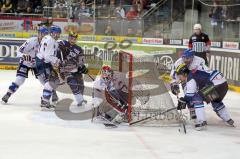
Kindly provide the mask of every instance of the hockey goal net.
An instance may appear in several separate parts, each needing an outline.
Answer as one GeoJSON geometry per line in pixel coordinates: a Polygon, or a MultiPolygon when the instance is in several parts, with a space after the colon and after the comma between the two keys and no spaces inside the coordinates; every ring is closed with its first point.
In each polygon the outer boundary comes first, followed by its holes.
{"type": "Polygon", "coordinates": [[[166,126],[179,123],[178,113],[170,96],[164,82],[160,77],[152,56],[146,55],[135,54],[123,51],[120,51],[117,61],[118,65],[118,71],[125,74],[128,82],[128,111],[127,113],[129,125],[142,124],[140,125],[166,126]]]}

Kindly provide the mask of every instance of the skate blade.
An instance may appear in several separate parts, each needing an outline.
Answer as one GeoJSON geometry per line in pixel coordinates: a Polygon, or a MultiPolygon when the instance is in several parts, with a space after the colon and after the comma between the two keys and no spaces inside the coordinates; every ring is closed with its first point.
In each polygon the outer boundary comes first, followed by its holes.
{"type": "Polygon", "coordinates": [[[87,101],[85,99],[81,104],[77,104],[77,107],[85,107],[87,105],[87,101]]]}
{"type": "Polygon", "coordinates": [[[50,112],[54,112],[55,110],[55,108],[53,108],[41,107],[41,111],[50,112]]]}
{"type": "Polygon", "coordinates": [[[52,105],[55,107],[57,106],[58,102],[59,101],[55,101],[51,103],[53,104],[52,105]]]}
{"type": "Polygon", "coordinates": [[[202,131],[207,130],[207,126],[205,125],[206,126],[196,127],[195,126],[195,130],[200,131],[202,131]]]}
{"type": "Polygon", "coordinates": [[[104,123],[105,128],[117,128],[119,126],[112,124],[108,123],[104,123]]]}
{"type": "Polygon", "coordinates": [[[1,101],[1,104],[6,105],[7,105],[7,102],[3,101],[1,101]]]}
{"type": "Polygon", "coordinates": [[[236,128],[236,126],[234,125],[235,124],[231,125],[226,122],[224,122],[227,127],[231,127],[236,128]]]}

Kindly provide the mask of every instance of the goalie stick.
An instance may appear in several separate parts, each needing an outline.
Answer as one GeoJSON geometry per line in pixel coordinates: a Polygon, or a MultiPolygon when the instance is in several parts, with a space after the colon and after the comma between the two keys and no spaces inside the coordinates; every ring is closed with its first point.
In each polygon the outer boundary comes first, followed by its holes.
{"type": "MultiPolygon", "coordinates": [[[[171,108],[161,112],[156,113],[156,114],[140,120],[130,123],[129,125],[134,125],[141,122],[146,121],[150,119],[155,118],[156,116],[165,114],[169,112],[177,109],[177,107],[173,107],[175,108],[171,108]]],[[[181,125],[182,123],[181,127],[183,127],[183,132],[186,134],[187,133],[186,128],[186,122],[183,116],[183,114],[181,110],[180,109],[179,115],[180,121],[181,119],[181,125]]],[[[181,132],[181,130],[179,127],[179,132],[181,132]]]]}
{"type": "Polygon", "coordinates": [[[134,125],[141,122],[148,120],[152,118],[155,118],[156,116],[165,114],[169,112],[178,109],[175,107],[173,108],[171,108],[164,111],[158,112],[160,111],[156,112],[157,113],[153,115],[140,120],[133,122],[130,123],[130,125],[134,125]]]}

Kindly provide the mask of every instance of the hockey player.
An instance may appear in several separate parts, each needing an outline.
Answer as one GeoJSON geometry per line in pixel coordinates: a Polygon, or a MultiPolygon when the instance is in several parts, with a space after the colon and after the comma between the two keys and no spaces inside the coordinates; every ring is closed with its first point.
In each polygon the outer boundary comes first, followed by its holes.
{"type": "Polygon", "coordinates": [[[204,59],[207,66],[208,64],[207,57],[210,52],[211,41],[209,39],[208,35],[202,32],[202,28],[201,24],[195,24],[193,28],[194,30],[194,34],[190,37],[189,42],[189,46],[188,44],[189,49],[192,49],[195,53],[195,55],[200,57],[204,59]]]}
{"type": "Polygon", "coordinates": [[[101,75],[96,77],[96,80],[94,81],[93,88],[93,106],[99,108],[97,109],[102,111],[98,111],[98,115],[102,116],[109,121],[114,124],[118,124],[126,119],[126,115],[128,106],[127,100],[128,98],[128,86],[126,81],[126,77],[122,74],[113,71],[110,66],[103,66],[101,70],[101,75]],[[104,107],[104,108],[100,108],[100,107],[104,107]]]}
{"type": "Polygon", "coordinates": [[[16,78],[15,82],[11,82],[13,83],[9,86],[9,88],[7,92],[2,99],[3,102],[7,103],[11,95],[16,92],[19,87],[24,83],[26,78],[28,78],[28,73],[31,69],[32,70],[36,77],[37,78],[38,78],[42,85],[44,82],[41,76],[39,76],[39,74],[36,68],[36,64],[35,59],[40,47],[40,43],[43,37],[48,34],[48,29],[45,27],[40,27],[38,30],[38,35],[37,37],[33,37],[29,39],[21,45],[17,53],[17,56],[20,57],[19,65],[18,66],[16,78]]]}
{"type": "MultiPolygon", "coordinates": [[[[177,60],[174,64],[172,68],[171,74],[170,75],[172,79],[170,86],[171,86],[171,91],[174,95],[178,95],[180,92],[179,83],[180,81],[176,73],[176,69],[179,65],[184,64],[186,64],[189,70],[198,70],[207,71],[210,69],[205,65],[205,61],[201,57],[195,56],[194,57],[194,52],[190,49],[185,49],[183,52],[182,57],[177,60]]],[[[188,107],[190,112],[191,119],[196,119],[195,112],[193,105],[190,105],[190,103],[188,103],[188,107]]],[[[182,82],[181,85],[182,83],[183,89],[185,84],[185,83],[182,82]]]]}
{"type": "Polygon", "coordinates": [[[41,107],[44,108],[49,109],[53,109],[54,107],[55,106],[51,105],[49,101],[51,97],[56,86],[50,83],[52,81],[58,81],[58,75],[56,71],[54,69],[58,67],[60,61],[56,56],[58,47],[58,43],[57,40],[59,39],[61,32],[61,28],[57,26],[51,26],[50,29],[50,35],[45,36],[42,40],[41,43],[40,49],[36,59],[37,69],[41,75],[45,80],[44,88],[43,90],[43,94],[41,98],[41,107]]]}
{"type": "Polygon", "coordinates": [[[86,74],[88,73],[88,69],[85,65],[85,60],[82,48],[77,45],[76,46],[77,37],[78,37],[77,33],[71,32],[70,32],[68,37],[68,41],[64,40],[59,42],[59,48],[58,55],[57,55],[61,62],[60,63],[60,71],[61,77],[67,81],[67,83],[72,91],[77,102],[77,106],[82,106],[82,104],[87,102],[83,99],[84,86],[83,75],[81,74],[86,74]]]}
{"type": "Polygon", "coordinates": [[[200,126],[205,124],[205,118],[203,112],[203,101],[210,102],[211,102],[212,105],[214,110],[219,117],[225,122],[231,126],[233,126],[234,122],[230,117],[229,113],[228,113],[227,109],[222,101],[224,98],[228,90],[228,85],[226,80],[223,75],[223,74],[216,70],[208,72],[196,70],[191,72],[185,64],[180,64],[182,65],[179,65],[176,71],[181,81],[186,82],[186,85],[184,89],[185,95],[185,96],[180,98],[179,100],[179,104],[178,105],[180,109],[187,103],[193,103],[196,113],[197,117],[197,121],[201,124],[196,126],[200,126]]]}
{"type": "Polygon", "coordinates": [[[209,69],[205,64],[205,60],[197,56],[194,56],[194,52],[190,49],[185,49],[183,52],[182,57],[177,60],[174,64],[172,68],[170,76],[171,76],[172,80],[170,86],[171,84],[171,90],[174,95],[176,95],[180,92],[179,87],[179,79],[176,73],[176,68],[180,65],[185,63],[187,66],[189,70],[196,70],[209,71],[209,69]]]}

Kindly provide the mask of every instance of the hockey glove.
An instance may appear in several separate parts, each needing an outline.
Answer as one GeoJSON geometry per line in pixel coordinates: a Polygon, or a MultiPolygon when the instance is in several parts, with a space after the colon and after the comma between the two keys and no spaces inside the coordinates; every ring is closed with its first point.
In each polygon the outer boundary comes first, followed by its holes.
{"type": "Polygon", "coordinates": [[[186,108],[186,106],[187,102],[185,101],[183,97],[179,98],[178,101],[177,110],[181,110],[186,108]]]}
{"type": "Polygon", "coordinates": [[[22,57],[23,60],[29,62],[33,61],[32,60],[31,56],[26,54],[23,54],[22,57]]]}
{"type": "Polygon", "coordinates": [[[180,89],[178,84],[174,82],[175,83],[171,83],[171,92],[175,95],[176,95],[180,93],[180,89]]]}
{"type": "Polygon", "coordinates": [[[84,65],[83,65],[79,67],[78,70],[79,73],[87,74],[88,72],[88,70],[86,66],[84,65]]]}

